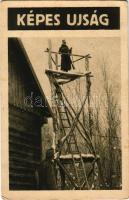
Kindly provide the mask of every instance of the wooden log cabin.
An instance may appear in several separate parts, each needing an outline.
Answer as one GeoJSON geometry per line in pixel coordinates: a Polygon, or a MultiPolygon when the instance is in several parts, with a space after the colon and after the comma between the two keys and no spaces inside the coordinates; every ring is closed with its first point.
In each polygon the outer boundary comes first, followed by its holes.
{"type": "Polygon", "coordinates": [[[32,190],[36,189],[34,174],[36,167],[40,161],[41,157],[41,127],[47,122],[47,118],[51,117],[51,110],[36,76],[33,69],[26,52],[20,40],[15,38],[9,38],[8,43],[8,59],[9,81],[9,186],[10,190],[32,190]]]}

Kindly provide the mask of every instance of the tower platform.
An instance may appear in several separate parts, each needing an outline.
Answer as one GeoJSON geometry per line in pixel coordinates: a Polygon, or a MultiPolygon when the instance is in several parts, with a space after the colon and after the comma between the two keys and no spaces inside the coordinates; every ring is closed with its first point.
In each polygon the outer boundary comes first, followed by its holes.
{"type": "Polygon", "coordinates": [[[50,76],[53,75],[57,80],[59,84],[64,84],[72,81],[81,77],[84,77],[90,75],[91,77],[90,73],[91,75],[91,72],[82,73],[78,72],[67,72],[54,70],[48,69],[44,71],[46,72],[45,73],[50,76]]]}
{"type": "MultiPolygon", "coordinates": [[[[82,152],[81,156],[85,164],[87,162],[93,162],[95,158],[96,159],[98,160],[100,158],[98,154],[96,157],[92,154],[83,154],[82,152]]],[[[64,163],[64,164],[68,164],[72,162],[72,154],[68,154],[64,155],[60,155],[60,161],[64,163]]],[[[75,154],[73,155],[75,162],[79,160],[80,158],[81,157],[77,154],[75,154]]]]}

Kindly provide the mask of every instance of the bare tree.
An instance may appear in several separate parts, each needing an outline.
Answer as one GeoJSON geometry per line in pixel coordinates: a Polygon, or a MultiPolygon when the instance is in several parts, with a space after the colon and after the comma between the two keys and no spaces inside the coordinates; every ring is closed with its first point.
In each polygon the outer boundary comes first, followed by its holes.
{"type": "MultiPolygon", "coordinates": [[[[112,83],[111,78],[109,72],[107,69],[108,65],[104,60],[101,67],[102,83],[100,86],[102,91],[102,96],[98,96],[97,99],[97,103],[96,101],[92,96],[92,91],[91,94],[91,98],[90,96],[93,106],[93,108],[91,105],[90,111],[92,121],[92,140],[93,140],[96,151],[100,156],[100,158],[102,173],[105,182],[105,186],[101,186],[106,189],[120,189],[121,181],[121,146],[120,141],[121,143],[120,130],[120,107],[116,97],[115,90],[114,91],[115,86],[114,81],[112,83]],[[100,101],[102,97],[103,101],[100,101]]],[[[79,81],[75,81],[75,85],[72,85],[75,91],[75,93],[71,92],[72,91],[71,86],[67,86],[67,93],[73,95],[70,97],[73,104],[73,106],[77,112],[80,106],[82,105],[83,99],[84,88],[82,88],[82,83],[84,83],[79,81]]],[[[89,124],[88,106],[86,105],[83,109],[82,113],[80,117],[83,124],[88,132],[90,133],[89,128],[91,124],[89,124]]],[[[86,89],[85,87],[85,91],[86,93],[86,89]]]]}
{"type": "Polygon", "coordinates": [[[102,69],[103,85],[103,91],[105,98],[105,103],[103,102],[104,106],[103,104],[104,111],[103,115],[105,115],[105,123],[103,123],[103,132],[105,132],[106,143],[104,144],[108,147],[106,149],[105,147],[106,159],[105,159],[107,174],[106,172],[107,178],[106,176],[107,185],[109,188],[110,189],[117,187],[118,182],[120,182],[120,180],[118,180],[120,176],[121,171],[120,170],[121,161],[120,157],[121,157],[119,136],[120,126],[120,111],[116,96],[115,97],[114,90],[114,86],[112,82],[110,81],[109,76],[107,70],[107,65],[105,61],[103,61],[102,69]],[[119,166],[119,171],[118,168],[118,164],[119,166]]]}

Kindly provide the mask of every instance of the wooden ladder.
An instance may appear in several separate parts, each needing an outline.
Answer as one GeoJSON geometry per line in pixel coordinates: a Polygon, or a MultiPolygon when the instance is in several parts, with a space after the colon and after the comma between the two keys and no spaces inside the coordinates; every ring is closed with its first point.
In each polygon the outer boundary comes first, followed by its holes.
{"type": "Polygon", "coordinates": [[[58,103],[57,109],[59,114],[60,122],[64,136],[66,135],[66,133],[70,132],[69,136],[66,139],[66,148],[65,155],[71,155],[72,161],[72,162],[69,173],[74,177],[75,182],[78,187],[78,189],[83,189],[83,185],[87,185],[87,189],[89,189],[89,187],[86,172],[85,167],[81,153],[78,146],[77,139],[75,131],[71,132],[70,133],[71,125],[71,121],[68,110],[67,106],[65,104],[60,88],[59,84],[57,87],[56,85],[56,95],[58,103]]]}

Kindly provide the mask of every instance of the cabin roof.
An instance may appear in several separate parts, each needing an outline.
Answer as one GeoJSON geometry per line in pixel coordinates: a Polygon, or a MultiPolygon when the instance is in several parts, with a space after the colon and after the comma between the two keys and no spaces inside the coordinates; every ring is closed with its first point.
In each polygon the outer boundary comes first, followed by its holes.
{"type": "Polygon", "coordinates": [[[48,117],[52,117],[52,111],[50,106],[44,93],[43,88],[42,88],[37,76],[35,72],[32,64],[26,51],[22,42],[19,38],[11,38],[12,41],[13,39],[13,41],[21,51],[25,60],[27,63],[29,67],[31,74],[32,72],[32,76],[34,79],[35,83],[37,86],[40,92],[42,97],[45,101],[46,105],[45,109],[46,109],[45,115],[48,117]]]}

